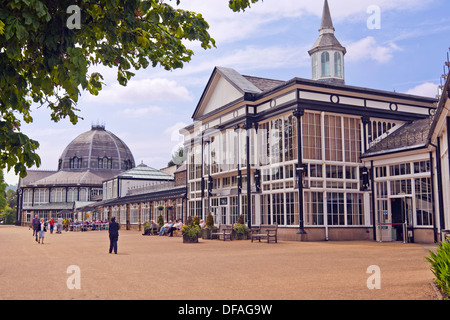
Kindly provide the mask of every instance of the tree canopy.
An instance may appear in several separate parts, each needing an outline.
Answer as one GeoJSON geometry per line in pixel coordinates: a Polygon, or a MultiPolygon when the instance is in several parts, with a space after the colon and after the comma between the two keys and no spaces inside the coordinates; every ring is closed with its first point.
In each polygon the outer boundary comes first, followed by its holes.
{"type": "MultiPolygon", "coordinates": [[[[33,121],[31,110],[32,104],[51,109],[51,120],[57,122],[67,117],[74,125],[81,118],[77,103],[82,92],[97,95],[102,88],[102,75],[97,72],[90,72],[89,67],[97,64],[117,69],[117,81],[124,86],[135,75],[131,70],[160,66],[168,70],[180,68],[191,59],[194,52],[185,45],[191,41],[198,41],[205,50],[215,46],[215,42],[208,32],[209,26],[201,14],[177,8],[182,0],[96,0],[4,0],[0,6],[0,169],[12,169],[22,177],[26,175],[26,168],[40,165],[40,158],[36,151],[40,144],[20,131],[22,121],[29,124],[33,121]]],[[[229,8],[235,12],[244,10],[260,0],[229,0],[229,8]]]]}

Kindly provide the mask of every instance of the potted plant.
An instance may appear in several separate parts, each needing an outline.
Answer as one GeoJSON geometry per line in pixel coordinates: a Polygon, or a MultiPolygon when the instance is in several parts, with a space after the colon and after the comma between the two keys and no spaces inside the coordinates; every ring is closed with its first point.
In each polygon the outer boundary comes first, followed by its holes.
{"type": "Polygon", "coordinates": [[[185,225],[182,227],[183,243],[198,243],[198,236],[200,235],[201,231],[201,230],[198,224],[196,224],[192,218],[193,217],[188,217],[185,225]]]}
{"type": "Polygon", "coordinates": [[[217,228],[218,227],[214,226],[214,220],[212,215],[210,211],[206,219],[206,225],[204,229],[202,229],[202,238],[205,239],[212,239],[212,234],[217,228]]]}
{"type": "Polygon", "coordinates": [[[164,219],[162,215],[160,214],[158,217],[157,222],[160,228],[163,227],[164,223],[164,219]]]}
{"type": "Polygon", "coordinates": [[[243,215],[240,215],[236,223],[233,224],[233,238],[239,240],[243,240],[248,239],[249,229],[247,225],[245,224],[243,215]]]}

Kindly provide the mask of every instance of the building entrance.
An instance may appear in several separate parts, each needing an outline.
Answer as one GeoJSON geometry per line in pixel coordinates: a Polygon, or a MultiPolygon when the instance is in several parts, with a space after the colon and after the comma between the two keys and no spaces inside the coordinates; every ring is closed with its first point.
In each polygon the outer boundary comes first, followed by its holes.
{"type": "Polygon", "coordinates": [[[412,197],[402,197],[398,198],[391,198],[391,223],[392,241],[414,242],[413,230],[412,207],[412,197]]]}

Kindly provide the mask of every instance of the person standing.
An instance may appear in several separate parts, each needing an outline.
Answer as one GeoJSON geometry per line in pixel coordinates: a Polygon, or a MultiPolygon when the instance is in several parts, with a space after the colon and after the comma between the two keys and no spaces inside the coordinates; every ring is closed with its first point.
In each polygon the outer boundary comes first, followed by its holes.
{"type": "Polygon", "coordinates": [[[38,236],[40,225],[40,221],[37,214],[35,217],[32,221],[33,232],[33,236],[35,236],[35,239],[37,243],[39,234],[38,236]]]}
{"type": "Polygon", "coordinates": [[[111,221],[109,224],[109,229],[108,227],[109,232],[110,244],[109,253],[112,253],[113,248],[114,249],[114,253],[117,254],[117,244],[119,233],[118,234],[119,228],[119,224],[115,221],[115,217],[113,217],[112,216],[111,221]]]}
{"type": "Polygon", "coordinates": [[[41,220],[39,226],[39,239],[38,243],[40,243],[44,244],[44,240],[46,229],[46,223],[44,222],[44,218],[41,218],[41,220]],[[42,243],[41,241],[42,239],[42,243]]]}
{"type": "Polygon", "coordinates": [[[53,232],[54,224],[55,222],[53,218],[51,218],[49,222],[50,231],[51,235],[53,232]]]}
{"type": "Polygon", "coordinates": [[[57,233],[61,234],[60,233],[62,232],[63,224],[63,220],[61,216],[62,215],[59,215],[57,221],[57,233]]]}

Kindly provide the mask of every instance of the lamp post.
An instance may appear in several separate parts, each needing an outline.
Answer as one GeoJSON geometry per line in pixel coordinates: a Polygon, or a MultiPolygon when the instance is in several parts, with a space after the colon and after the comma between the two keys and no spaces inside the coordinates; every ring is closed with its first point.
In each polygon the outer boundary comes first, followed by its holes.
{"type": "Polygon", "coordinates": [[[297,152],[298,160],[297,167],[298,189],[298,196],[299,218],[299,230],[296,234],[306,234],[306,231],[304,229],[304,220],[303,215],[304,217],[303,206],[303,180],[306,173],[306,166],[302,162],[302,154],[301,131],[301,119],[304,114],[304,110],[298,105],[297,109],[292,113],[296,119],[297,129],[297,152]]]}

